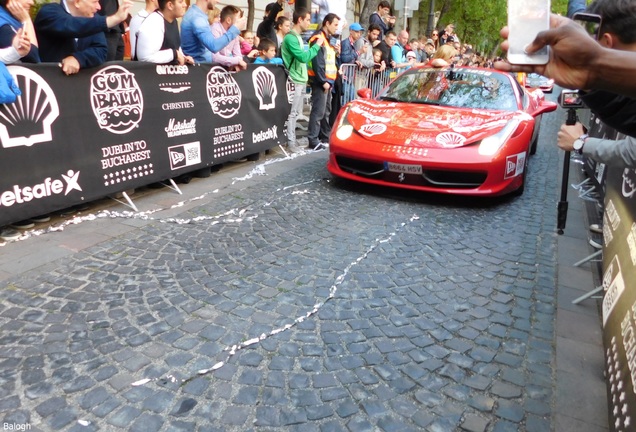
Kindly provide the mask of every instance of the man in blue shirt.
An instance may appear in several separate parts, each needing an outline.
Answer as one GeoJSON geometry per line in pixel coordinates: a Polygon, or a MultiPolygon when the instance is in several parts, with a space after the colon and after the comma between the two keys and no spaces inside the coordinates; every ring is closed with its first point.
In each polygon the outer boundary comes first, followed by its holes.
{"type": "Polygon", "coordinates": [[[408,42],[409,38],[409,33],[405,30],[403,30],[398,34],[396,43],[391,47],[391,55],[392,59],[395,63],[395,68],[400,68],[404,67],[409,66],[408,59],[407,61],[405,47],[408,42]]]}
{"type": "Polygon", "coordinates": [[[184,54],[190,56],[197,62],[212,62],[212,52],[216,53],[235,39],[246,26],[246,17],[239,18],[236,23],[229,28],[227,32],[217,39],[212,34],[208,20],[207,10],[213,10],[218,0],[197,0],[187,11],[181,23],[181,46],[184,54]]]}

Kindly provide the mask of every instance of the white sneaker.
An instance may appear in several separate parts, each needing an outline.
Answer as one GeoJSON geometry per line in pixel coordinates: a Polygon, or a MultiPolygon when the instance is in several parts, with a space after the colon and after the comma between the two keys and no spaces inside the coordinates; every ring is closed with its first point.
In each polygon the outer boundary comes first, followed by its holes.
{"type": "Polygon", "coordinates": [[[0,228],[0,239],[4,240],[5,241],[12,241],[18,239],[21,235],[18,231],[9,227],[4,227],[0,228]]]}

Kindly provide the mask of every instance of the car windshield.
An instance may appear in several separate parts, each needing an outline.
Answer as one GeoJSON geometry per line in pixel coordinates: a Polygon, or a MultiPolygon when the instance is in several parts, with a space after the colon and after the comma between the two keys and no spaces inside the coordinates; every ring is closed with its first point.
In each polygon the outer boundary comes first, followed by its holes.
{"type": "Polygon", "coordinates": [[[516,96],[510,81],[505,75],[488,71],[465,69],[417,69],[409,71],[396,79],[382,92],[378,95],[378,99],[399,102],[441,105],[462,108],[487,109],[513,111],[518,109],[516,96]]]}

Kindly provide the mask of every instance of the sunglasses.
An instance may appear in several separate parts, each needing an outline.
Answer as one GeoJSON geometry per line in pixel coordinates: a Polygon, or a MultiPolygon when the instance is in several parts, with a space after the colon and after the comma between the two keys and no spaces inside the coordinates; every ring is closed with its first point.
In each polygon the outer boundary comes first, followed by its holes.
{"type": "Polygon", "coordinates": [[[438,33],[433,33],[432,36],[438,36],[438,33]]]}

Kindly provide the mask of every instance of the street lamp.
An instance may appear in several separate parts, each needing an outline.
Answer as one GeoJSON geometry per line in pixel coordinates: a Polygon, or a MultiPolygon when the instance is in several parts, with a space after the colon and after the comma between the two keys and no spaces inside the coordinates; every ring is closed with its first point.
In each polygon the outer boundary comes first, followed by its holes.
{"type": "Polygon", "coordinates": [[[430,37],[434,28],[434,23],[435,15],[434,11],[435,7],[435,2],[434,0],[430,0],[430,6],[427,25],[427,37],[430,37]]]}

